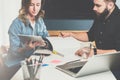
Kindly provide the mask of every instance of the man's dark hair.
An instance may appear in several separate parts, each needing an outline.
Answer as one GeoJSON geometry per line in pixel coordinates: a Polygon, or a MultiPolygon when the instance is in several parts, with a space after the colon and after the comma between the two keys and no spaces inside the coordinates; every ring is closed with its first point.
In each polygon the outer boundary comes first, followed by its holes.
{"type": "Polygon", "coordinates": [[[104,1],[110,2],[111,1],[115,3],[116,3],[116,0],[106,0],[104,1]]]}

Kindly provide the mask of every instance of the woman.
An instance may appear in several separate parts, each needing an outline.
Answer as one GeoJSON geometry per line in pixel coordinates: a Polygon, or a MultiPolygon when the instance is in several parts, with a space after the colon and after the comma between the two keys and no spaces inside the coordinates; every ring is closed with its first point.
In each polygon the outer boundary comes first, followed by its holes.
{"type": "Polygon", "coordinates": [[[10,44],[10,48],[9,50],[10,54],[14,55],[15,56],[20,56],[24,57],[22,56],[26,57],[30,56],[33,52],[35,47],[41,45],[41,43],[37,42],[32,43],[31,41],[24,44],[21,42],[20,41],[19,36],[18,38],[18,34],[29,35],[33,35],[45,37],[49,36],[48,32],[44,23],[43,19],[42,19],[44,15],[44,11],[41,8],[43,7],[44,1],[45,0],[22,0],[22,6],[19,12],[19,16],[13,21],[10,27],[8,32],[9,36],[10,44]]]}

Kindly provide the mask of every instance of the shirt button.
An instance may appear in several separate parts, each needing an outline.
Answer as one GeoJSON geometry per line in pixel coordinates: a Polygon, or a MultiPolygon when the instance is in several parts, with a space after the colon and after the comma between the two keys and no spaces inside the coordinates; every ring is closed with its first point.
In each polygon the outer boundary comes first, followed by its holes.
{"type": "Polygon", "coordinates": [[[99,44],[102,44],[102,41],[99,41],[99,44]]]}
{"type": "Polygon", "coordinates": [[[107,21],[110,22],[110,20],[107,21]]]}
{"type": "Polygon", "coordinates": [[[101,36],[103,33],[104,32],[100,32],[101,36]]]}

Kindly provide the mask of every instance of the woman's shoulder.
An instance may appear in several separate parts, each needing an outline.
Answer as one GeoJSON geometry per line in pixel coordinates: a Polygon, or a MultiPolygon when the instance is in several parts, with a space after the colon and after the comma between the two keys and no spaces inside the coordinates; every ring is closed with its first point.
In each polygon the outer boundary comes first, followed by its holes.
{"type": "Polygon", "coordinates": [[[13,20],[11,26],[10,24],[10,28],[19,28],[25,25],[24,24],[18,17],[13,20]]]}
{"type": "Polygon", "coordinates": [[[38,24],[44,24],[44,22],[43,18],[39,18],[36,22],[38,24]]]}
{"type": "Polygon", "coordinates": [[[13,23],[21,23],[22,22],[17,16],[13,21],[13,23]]]}
{"type": "Polygon", "coordinates": [[[37,21],[42,22],[43,22],[43,18],[40,17],[40,19],[39,17],[37,21]]]}

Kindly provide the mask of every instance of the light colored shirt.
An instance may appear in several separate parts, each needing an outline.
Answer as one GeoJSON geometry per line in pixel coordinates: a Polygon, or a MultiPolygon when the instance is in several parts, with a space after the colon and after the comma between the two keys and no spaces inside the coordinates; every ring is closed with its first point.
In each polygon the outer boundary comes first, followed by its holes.
{"type": "MultiPolygon", "coordinates": [[[[8,31],[10,43],[10,50],[9,48],[10,53],[13,53],[15,55],[19,55],[17,52],[18,48],[23,47],[21,42],[20,41],[19,36],[18,38],[18,34],[31,35],[33,35],[34,32],[34,35],[39,36],[45,37],[49,36],[48,32],[46,28],[46,24],[45,26],[44,22],[42,18],[39,18],[35,23],[35,27],[33,31],[33,29],[29,21],[30,20],[27,20],[27,24],[26,25],[18,18],[16,18],[12,23],[8,31]]],[[[32,53],[34,51],[26,51],[26,53],[24,54],[28,55],[32,53]]]]}

